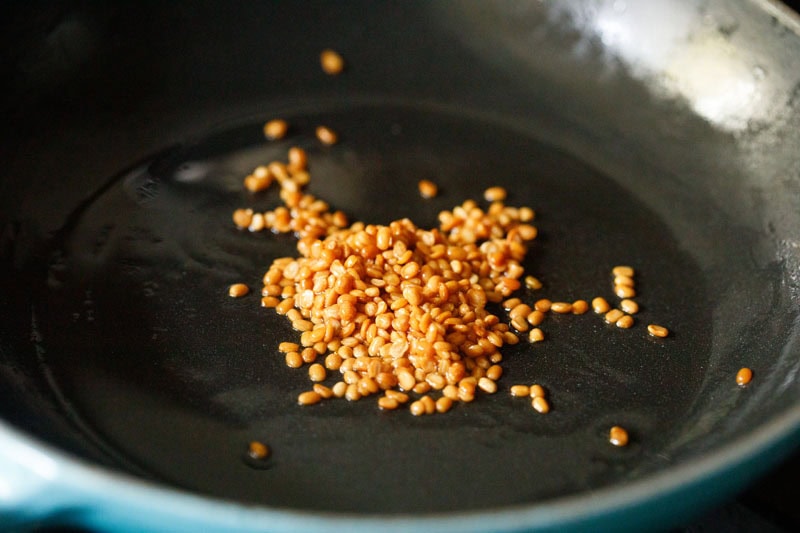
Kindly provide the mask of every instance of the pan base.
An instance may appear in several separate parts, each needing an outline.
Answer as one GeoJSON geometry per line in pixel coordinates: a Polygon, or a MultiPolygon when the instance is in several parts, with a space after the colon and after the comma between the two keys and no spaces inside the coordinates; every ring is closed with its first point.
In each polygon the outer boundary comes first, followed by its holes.
{"type": "Polygon", "coordinates": [[[65,407],[87,435],[125,470],[191,491],[217,497],[284,508],[363,513],[412,513],[483,509],[535,502],[625,482],[669,462],[661,452],[678,436],[676,428],[695,399],[705,373],[709,349],[711,309],[700,269],[680,241],[644,204],[614,181],[539,139],[536,131],[519,130],[497,120],[445,109],[378,105],[285,114],[292,128],[286,140],[265,142],[258,119],[182,145],[121,174],[118,180],[74,214],[52,251],[51,269],[37,294],[35,309],[42,340],[44,364],[65,407]],[[273,259],[295,253],[293,236],[238,231],[230,217],[236,207],[271,208],[280,204],[275,189],[254,195],[242,189],[242,178],[257,165],[281,158],[294,144],[307,149],[312,180],[308,190],[356,220],[381,224],[406,216],[422,227],[435,227],[437,213],[470,198],[480,200],[487,186],[503,186],[510,192],[506,204],[535,208],[540,236],[531,247],[524,267],[545,284],[539,291],[521,290],[520,297],[530,303],[540,298],[568,301],[604,296],[614,304],[610,271],[617,263],[634,265],[641,309],[631,330],[616,329],[594,314],[549,317],[542,326],[548,340],[534,345],[525,342],[505,348],[500,391],[441,415],[418,418],[406,411],[380,412],[373,397],[352,403],[340,399],[300,408],[296,395],[310,387],[305,370],[287,369],[276,345],[297,336],[283,318],[259,306],[260,279],[273,259]],[[507,391],[512,384],[535,382],[547,388],[553,411],[543,416],[507,391]],[[266,442],[273,452],[265,468],[254,468],[241,458],[251,440],[266,442]],[[341,134],[338,145],[324,147],[314,138],[314,127],[324,123],[341,134]],[[627,428],[632,441],[620,449],[608,444],[608,430],[616,424],[627,428]],[[416,185],[423,177],[439,184],[440,194],[430,201],[420,198],[416,185]],[[230,299],[227,286],[242,281],[255,290],[245,298],[230,299]],[[647,323],[664,324],[674,334],[657,340],[646,334],[647,323]]]}

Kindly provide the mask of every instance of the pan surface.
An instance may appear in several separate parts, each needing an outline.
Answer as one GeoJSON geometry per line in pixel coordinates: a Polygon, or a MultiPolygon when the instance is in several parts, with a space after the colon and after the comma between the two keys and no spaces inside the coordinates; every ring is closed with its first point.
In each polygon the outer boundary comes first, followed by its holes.
{"type": "MultiPolygon", "coordinates": [[[[562,73],[541,66],[511,77],[509,69],[522,68],[508,43],[489,59],[434,27],[415,26],[430,57],[391,55],[400,33],[378,23],[389,16],[416,22],[427,7],[386,5],[367,12],[361,30],[347,29],[350,6],[341,11],[311,10],[309,27],[331,15],[330,27],[290,55],[311,57],[328,42],[341,43],[350,63],[342,79],[326,79],[315,64],[296,66],[287,52],[270,54],[272,72],[287,73],[261,97],[239,88],[243,101],[218,107],[219,86],[197,90],[183,107],[175,99],[153,100],[144,88],[139,109],[101,111],[98,103],[77,134],[83,156],[114,116],[159,116],[160,125],[126,117],[119,127],[130,139],[113,138],[111,153],[67,169],[59,183],[36,174],[43,167],[18,156],[7,158],[16,181],[5,181],[4,286],[3,362],[5,419],[85,460],[171,489],[172,511],[183,520],[184,493],[219,499],[245,517],[248,505],[262,506],[248,519],[276,518],[274,529],[298,527],[285,516],[304,518],[309,528],[349,527],[365,517],[425,520],[428,527],[488,529],[495,513],[504,513],[498,529],[551,525],[613,515],[612,508],[635,508],[658,498],[682,505],[722,497],[755,474],[756,452],[789,448],[798,428],[796,244],[798,212],[797,159],[788,155],[800,142],[790,133],[798,112],[764,131],[784,142],[772,145],[774,160],[760,159],[768,135],[760,130],[743,137],[730,132],[739,123],[714,124],[686,102],[655,98],[629,72],[598,86],[621,96],[635,112],[603,107],[583,116],[596,103],[577,79],[573,103],[556,108],[562,73]],[[544,325],[548,341],[505,348],[500,391],[440,416],[416,418],[406,411],[380,412],[372,398],[299,407],[295,397],[310,386],[305,369],[288,369],[276,345],[299,336],[282,317],[260,307],[257,293],[231,300],[226,287],[240,280],[255,288],[272,259],[296,254],[293,236],[238,231],[229,218],[237,207],[271,208],[279,204],[275,190],[252,195],[240,187],[244,175],[296,145],[308,150],[312,180],[308,190],[355,219],[377,224],[408,216],[421,227],[436,227],[436,215],[499,184],[509,191],[508,205],[534,207],[539,234],[523,266],[544,282],[544,289],[519,292],[524,301],[614,298],[609,271],[615,264],[635,265],[642,309],[630,331],[608,326],[597,315],[550,317],[544,325]],[[511,383],[542,383],[549,392],[553,412],[542,416],[506,392],[511,383]],[[276,115],[293,127],[286,140],[266,142],[260,127],[276,115]],[[269,443],[274,455],[262,465],[243,456],[252,439],[269,443]],[[323,148],[312,135],[317,124],[327,124],[342,135],[339,144],[323,148]],[[611,425],[624,425],[633,437],[629,446],[617,449],[607,442],[611,425]],[[421,200],[415,185],[423,178],[439,183],[441,195],[421,200]],[[748,388],[738,388],[733,377],[742,366],[753,367],[757,380],[748,388]],[[402,67],[453,83],[460,90],[412,79],[402,67]],[[664,323],[674,334],[663,340],[647,336],[647,323],[664,323]],[[488,79],[440,62],[462,65],[476,60],[488,79]],[[603,505],[574,514],[594,494],[603,505]],[[550,86],[530,88],[529,79],[546,80],[550,86]],[[303,94],[286,98],[295,84],[303,94]],[[714,485],[716,495],[697,492],[714,485]]],[[[73,132],[70,114],[40,141],[52,158],[69,150],[49,145],[73,132]]],[[[180,54],[179,38],[162,35],[165,15],[143,36],[179,48],[160,65],[164,69],[180,54]]],[[[442,26],[459,24],[466,34],[483,28],[467,5],[442,26]]],[[[209,3],[192,22],[211,29],[225,10],[209,3]]],[[[242,42],[223,43],[214,76],[242,42]]],[[[287,20],[280,7],[270,6],[256,20],[287,20]]],[[[486,36],[487,44],[515,38],[510,31],[486,36]]],[[[226,21],[244,24],[246,12],[226,21]]],[[[179,5],[166,14],[187,16],[179,5]]],[[[127,482],[111,473],[112,486],[127,482]]]]}

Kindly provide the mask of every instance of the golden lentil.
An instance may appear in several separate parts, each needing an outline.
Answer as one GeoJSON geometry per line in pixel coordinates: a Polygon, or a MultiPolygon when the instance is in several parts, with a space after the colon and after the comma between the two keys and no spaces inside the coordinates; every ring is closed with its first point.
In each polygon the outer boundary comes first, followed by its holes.
{"type": "Polygon", "coordinates": [[[638,303],[633,300],[629,299],[624,299],[620,302],[619,306],[621,310],[629,314],[636,314],[639,310],[638,303]]]}
{"type": "Polygon", "coordinates": [[[533,408],[540,413],[544,414],[548,413],[550,409],[549,402],[542,396],[537,396],[533,398],[531,403],[533,408]]]}
{"type": "Polygon", "coordinates": [[[332,389],[319,383],[315,383],[312,388],[313,391],[319,394],[321,398],[326,399],[332,398],[335,395],[332,389]]]}
{"type": "Polygon", "coordinates": [[[340,398],[344,397],[348,386],[344,381],[339,381],[331,388],[335,397],[340,398]]]}
{"type": "Polygon", "coordinates": [[[613,426],[609,432],[609,441],[613,446],[623,447],[627,445],[629,441],[629,437],[627,431],[623,428],[619,426],[613,426]]]}
{"type": "Polygon", "coordinates": [[[378,399],[378,405],[380,409],[385,410],[394,410],[399,407],[399,403],[396,399],[385,396],[383,396],[378,399]]]}
{"type": "Polygon", "coordinates": [[[278,298],[271,296],[264,296],[266,297],[262,297],[261,302],[262,307],[273,308],[277,307],[277,306],[280,301],[278,298]]]}
{"type": "Polygon", "coordinates": [[[263,129],[265,137],[271,140],[277,140],[283,138],[286,134],[288,130],[288,124],[285,120],[279,119],[274,119],[269,121],[265,124],[263,129]]]}
{"type": "Polygon", "coordinates": [[[632,298],[636,296],[636,292],[634,288],[629,286],[623,285],[614,285],[614,292],[619,298],[628,299],[632,298]]]}
{"type": "Polygon", "coordinates": [[[489,202],[501,202],[505,200],[507,196],[507,192],[505,188],[497,186],[488,188],[484,192],[484,199],[489,202]]]}
{"type": "Polygon", "coordinates": [[[310,405],[318,403],[322,399],[319,393],[313,391],[306,391],[302,393],[298,396],[298,403],[301,405],[310,405]]]}
{"type": "Polygon", "coordinates": [[[753,373],[751,369],[746,367],[743,367],[737,372],[736,377],[736,383],[740,386],[745,386],[749,384],[753,377],[753,373]]]}
{"type": "Polygon", "coordinates": [[[318,363],[315,363],[310,366],[308,371],[309,375],[309,379],[314,382],[320,382],[325,380],[327,376],[327,373],[324,366],[318,363]]]}
{"type": "Polygon", "coordinates": [[[339,53],[331,49],[325,49],[320,54],[320,62],[322,70],[327,74],[332,75],[340,74],[344,69],[344,60],[339,53]]]}
{"type": "Polygon", "coordinates": [[[668,336],[669,330],[665,327],[659,325],[651,324],[647,326],[649,334],[655,337],[663,338],[668,336]]]}
{"type": "Polygon", "coordinates": [[[478,388],[479,388],[488,394],[494,394],[497,390],[497,384],[492,380],[487,377],[481,377],[478,381],[478,388]]]}
{"type": "Polygon", "coordinates": [[[253,213],[253,209],[236,209],[233,213],[232,218],[234,223],[238,228],[243,229],[248,228],[252,220],[253,213]]]}
{"type": "Polygon", "coordinates": [[[261,460],[265,459],[269,456],[270,452],[269,448],[264,444],[258,441],[251,441],[248,446],[248,454],[251,458],[261,460]]]}
{"type": "Polygon", "coordinates": [[[542,311],[535,310],[530,313],[526,318],[529,323],[533,326],[537,326],[541,324],[544,320],[546,316],[542,311]]]}
{"type": "Polygon", "coordinates": [[[547,312],[551,309],[552,303],[549,299],[541,299],[536,301],[534,305],[535,309],[542,312],[547,312]]]}
{"type": "Polygon", "coordinates": [[[612,272],[613,276],[624,276],[633,277],[635,273],[633,267],[620,265],[613,267],[612,272]]]}
{"type": "Polygon", "coordinates": [[[589,309],[589,304],[584,300],[577,300],[572,303],[572,313],[576,315],[580,315],[586,313],[589,309]]]}
{"type": "Polygon", "coordinates": [[[511,395],[517,397],[528,397],[530,394],[530,390],[529,386],[525,385],[513,385],[510,389],[511,395]]]}
{"type": "Polygon", "coordinates": [[[278,351],[285,353],[290,352],[297,351],[301,348],[297,343],[285,341],[280,343],[278,347],[278,351]]]}
{"type": "Polygon", "coordinates": [[[338,135],[334,131],[329,128],[325,126],[318,126],[316,129],[316,136],[323,144],[328,145],[332,145],[338,143],[338,135]]]}
{"type": "Polygon", "coordinates": [[[429,199],[437,196],[438,192],[438,186],[434,182],[424,179],[419,181],[418,185],[418,189],[420,194],[423,198],[429,199]]]}
{"type": "Polygon", "coordinates": [[[440,413],[444,413],[448,412],[451,408],[453,404],[453,399],[446,396],[442,396],[436,400],[435,404],[436,408],[436,411],[440,413]]]}
{"type": "Polygon", "coordinates": [[[425,406],[421,401],[418,400],[411,403],[409,407],[411,414],[415,416],[420,416],[426,413],[425,406]]]}
{"type": "Polygon", "coordinates": [[[436,404],[434,400],[429,396],[425,395],[420,398],[419,400],[422,404],[425,410],[425,414],[432,414],[436,412],[436,404]]]}
{"type": "Polygon", "coordinates": [[[632,277],[621,275],[619,275],[614,277],[613,283],[615,286],[619,285],[633,287],[636,285],[632,277]]]}
{"type": "Polygon", "coordinates": [[[495,364],[491,366],[486,370],[486,377],[493,381],[497,381],[502,376],[503,370],[501,366],[495,364]]]}
{"type": "Polygon", "coordinates": [[[250,290],[248,286],[242,283],[237,283],[230,286],[228,292],[231,297],[237,298],[242,297],[248,294],[250,290]]]}
{"type": "Polygon", "coordinates": [[[544,398],[546,395],[546,391],[541,385],[537,384],[530,385],[530,397],[533,398],[540,397],[544,398]]]}
{"type": "Polygon", "coordinates": [[[592,307],[594,312],[598,314],[605,314],[610,310],[610,306],[606,300],[602,297],[595,297],[592,301],[592,307]]]}
{"type": "Polygon", "coordinates": [[[628,329],[633,326],[634,320],[632,316],[628,315],[624,315],[618,319],[614,324],[619,328],[624,329],[628,329]]]}
{"type": "Polygon", "coordinates": [[[271,175],[267,173],[267,176],[263,178],[259,178],[253,175],[249,175],[244,178],[243,184],[246,189],[251,192],[258,192],[267,189],[271,185],[272,179],[271,175]]]}
{"type": "Polygon", "coordinates": [[[536,277],[529,275],[524,278],[525,285],[528,289],[535,290],[541,289],[543,285],[536,277]]]}
{"type": "Polygon", "coordinates": [[[553,312],[561,314],[565,314],[573,312],[573,305],[567,302],[553,302],[550,308],[553,312]]]}
{"type": "MultiPolygon", "coordinates": [[[[295,172],[305,170],[307,166],[307,155],[304,149],[295,146],[289,149],[288,154],[288,162],[289,160],[288,168],[295,172]]],[[[306,173],[304,176],[308,176],[306,173]]]]}
{"type": "Polygon", "coordinates": [[[529,336],[529,341],[533,343],[535,342],[539,342],[544,340],[544,335],[543,331],[539,328],[534,328],[530,331],[529,336]]]}
{"type": "Polygon", "coordinates": [[[288,367],[293,368],[298,368],[302,367],[303,363],[302,358],[298,352],[294,351],[295,352],[290,352],[286,353],[285,358],[285,362],[288,367]]]}
{"type": "Polygon", "coordinates": [[[607,323],[611,324],[615,324],[618,320],[624,316],[624,314],[621,310],[617,309],[613,309],[604,314],[604,319],[607,323]]]}

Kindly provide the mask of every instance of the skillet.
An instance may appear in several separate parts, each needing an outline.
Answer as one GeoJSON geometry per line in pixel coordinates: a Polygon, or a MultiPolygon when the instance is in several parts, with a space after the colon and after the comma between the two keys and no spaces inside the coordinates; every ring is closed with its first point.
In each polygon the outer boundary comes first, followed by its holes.
{"type": "Polygon", "coordinates": [[[500,530],[659,525],[684,519],[737,490],[795,446],[800,425],[797,336],[798,137],[797,21],[769,2],[653,4],[645,10],[608,3],[532,4],[222,4],[47,5],[12,13],[4,64],[8,67],[2,189],[2,510],[9,523],[62,522],[101,528],[324,530],[415,527],[444,530],[500,530]],[[570,300],[610,294],[608,272],[615,263],[635,264],[643,309],[630,332],[607,326],[595,316],[551,318],[541,345],[520,344],[505,350],[503,386],[538,380],[550,393],[554,411],[543,417],[502,392],[438,416],[416,419],[406,412],[380,413],[372,400],[297,407],[296,395],[308,386],[305,373],[286,368],[276,346],[295,335],[283,320],[258,306],[258,298],[229,299],[224,288],[239,280],[255,287],[273,258],[295,254],[292,236],[239,232],[229,222],[233,208],[276,206],[275,192],[252,196],[241,190],[241,178],[258,164],[283,156],[292,144],[308,149],[313,178],[309,190],[357,219],[381,224],[407,215],[421,226],[434,227],[437,214],[497,184],[509,189],[508,203],[534,207],[540,233],[524,265],[545,283],[541,296],[570,300]],[[345,54],[348,70],[334,79],[321,73],[316,56],[329,45],[345,54]],[[289,120],[293,130],[285,141],[266,143],[260,126],[275,115],[289,120]],[[255,438],[275,450],[264,468],[242,460],[246,444],[255,438]],[[314,141],[313,128],[323,122],[341,133],[341,143],[327,148],[314,141]],[[431,202],[421,202],[415,186],[421,178],[435,179],[443,192],[431,202]],[[627,426],[633,439],[623,450],[607,445],[608,427],[627,426]],[[674,333],[665,340],[650,339],[643,330],[647,322],[664,322],[674,333]],[[732,378],[743,365],[754,369],[755,381],[743,390],[732,378]],[[641,30],[661,13],[672,31],[641,30]]]}

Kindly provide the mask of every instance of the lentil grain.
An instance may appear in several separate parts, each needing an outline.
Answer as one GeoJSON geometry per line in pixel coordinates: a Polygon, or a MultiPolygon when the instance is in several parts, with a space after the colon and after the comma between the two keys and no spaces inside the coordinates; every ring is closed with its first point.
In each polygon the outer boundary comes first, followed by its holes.
{"type": "Polygon", "coordinates": [[[422,198],[429,199],[437,196],[438,192],[438,186],[434,182],[424,179],[419,181],[418,185],[418,189],[420,194],[422,198]]]}
{"type": "Polygon", "coordinates": [[[271,140],[275,140],[282,139],[286,134],[288,130],[288,123],[281,119],[274,119],[266,122],[263,129],[265,137],[271,140]]]}
{"type": "Polygon", "coordinates": [[[542,396],[537,396],[533,398],[531,403],[533,408],[538,412],[542,414],[545,414],[549,412],[550,408],[548,401],[542,396]]]}
{"type": "Polygon", "coordinates": [[[623,447],[627,445],[629,441],[629,436],[626,430],[619,426],[613,426],[609,432],[609,441],[613,446],[623,447]]]}
{"type": "Polygon", "coordinates": [[[318,126],[316,129],[316,135],[319,141],[326,145],[335,145],[338,141],[338,135],[334,131],[329,128],[325,126],[318,126]]]}
{"type": "Polygon", "coordinates": [[[332,75],[339,75],[344,69],[345,64],[343,57],[337,52],[331,49],[325,49],[320,54],[320,62],[322,70],[327,74],[332,75]]]}
{"type": "Polygon", "coordinates": [[[743,387],[747,385],[751,382],[753,375],[751,368],[743,367],[737,372],[736,377],[736,382],[739,386],[743,387]]]}
{"type": "Polygon", "coordinates": [[[248,286],[242,283],[237,283],[230,286],[228,291],[229,297],[239,298],[244,296],[248,294],[250,290],[248,286]]]}

